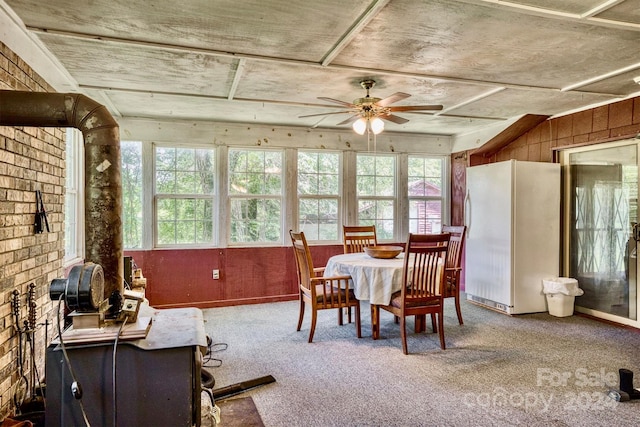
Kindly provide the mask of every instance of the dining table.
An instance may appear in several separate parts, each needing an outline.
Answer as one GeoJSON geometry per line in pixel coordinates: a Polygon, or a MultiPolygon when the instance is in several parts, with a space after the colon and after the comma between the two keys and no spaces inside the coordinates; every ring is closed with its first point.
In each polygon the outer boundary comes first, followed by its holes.
{"type": "Polygon", "coordinates": [[[397,257],[389,259],[374,258],[363,252],[334,255],[328,260],[324,270],[324,277],[337,276],[350,276],[354,293],[357,299],[364,301],[368,301],[372,304],[386,305],[390,303],[392,294],[401,289],[404,258],[404,253],[400,253],[397,257]]]}
{"type": "MultiPolygon", "coordinates": [[[[373,327],[380,322],[375,315],[374,305],[388,305],[393,294],[401,289],[403,280],[404,252],[393,258],[374,258],[363,252],[334,255],[329,258],[323,273],[324,277],[339,276],[350,276],[352,289],[357,300],[368,301],[371,305],[372,336],[374,340],[379,338],[375,332],[380,329],[373,327]]],[[[425,316],[416,316],[415,331],[420,332],[425,331],[425,316]]]]}

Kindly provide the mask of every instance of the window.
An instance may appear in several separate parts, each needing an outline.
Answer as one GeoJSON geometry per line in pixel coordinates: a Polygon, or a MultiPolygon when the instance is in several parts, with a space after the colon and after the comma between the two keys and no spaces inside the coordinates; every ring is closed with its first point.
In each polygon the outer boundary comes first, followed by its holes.
{"type": "Polygon", "coordinates": [[[155,204],[156,224],[156,237],[158,246],[181,245],[210,245],[214,243],[213,224],[215,165],[215,154],[214,149],[169,147],[156,146],[155,151],[155,174],[156,196],[155,204]]]}
{"type": "MultiPolygon", "coordinates": [[[[218,146],[183,143],[153,143],[149,141],[122,141],[123,229],[123,243],[125,249],[255,246],[285,245],[289,243],[288,228],[304,231],[308,240],[318,244],[334,244],[341,241],[343,224],[375,225],[379,241],[403,241],[408,233],[438,233],[447,218],[448,172],[448,156],[397,152],[360,152],[350,149],[344,151],[338,143],[322,149],[308,145],[304,148],[265,148],[257,146],[224,145],[218,146]]],[[[82,208],[67,214],[66,230],[68,237],[74,231],[79,237],[76,244],[84,245],[82,208]]],[[[67,185],[67,203],[71,204],[76,196],[83,202],[82,187],[67,185]]],[[[69,168],[67,179],[71,179],[75,172],[69,168]]],[[[67,240],[67,254],[72,251],[67,240]]],[[[82,245],[76,252],[83,255],[82,245]]],[[[79,145],[82,150],[81,133],[79,145]]]]}
{"type": "Polygon", "coordinates": [[[65,246],[65,253],[64,260],[65,264],[69,265],[78,261],[84,257],[84,247],[83,243],[84,239],[83,231],[84,214],[83,216],[84,204],[84,178],[82,165],[84,164],[83,138],[81,132],[73,127],[66,130],[66,147],[65,206],[64,218],[65,246]]]}
{"type": "Polygon", "coordinates": [[[396,200],[396,157],[387,155],[363,154],[357,156],[356,176],[357,188],[357,211],[358,224],[365,225],[375,225],[378,240],[387,240],[394,239],[394,231],[396,200]]]}
{"type": "Polygon", "coordinates": [[[282,230],[283,176],[283,151],[261,150],[229,149],[228,160],[230,235],[230,243],[282,243],[282,230]]]}
{"type": "Polygon", "coordinates": [[[123,209],[122,217],[123,227],[123,247],[129,249],[142,248],[143,217],[142,182],[142,143],[133,141],[122,141],[121,146],[122,168],[121,173],[122,177],[123,209]]]}
{"type": "Polygon", "coordinates": [[[298,174],[297,178],[298,200],[298,228],[305,233],[306,240],[339,240],[340,184],[341,157],[340,153],[298,151],[298,174]]]}
{"type": "Polygon", "coordinates": [[[409,231],[412,233],[440,233],[442,222],[443,190],[443,160],[440,158],[417,156],[409,156],[408,161],[408,187],[409,209],[409,231]]]}

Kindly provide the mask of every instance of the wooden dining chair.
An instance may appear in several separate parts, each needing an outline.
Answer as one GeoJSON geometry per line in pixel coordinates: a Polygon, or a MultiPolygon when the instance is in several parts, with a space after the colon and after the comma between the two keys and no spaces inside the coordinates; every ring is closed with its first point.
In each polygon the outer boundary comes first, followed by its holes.
{"type": "Polygon", "coordinates": [[[466,232],[466,226],[446,226],[442,226],[442,231],[450,234],[449,246],[444,277],[444,298],[455,297],[455,306],[459,324],[463,326],[463,321],[461,313],[460,302],[460,280],[462,268],[462,253],[466,232]]]}
{"type": "Polygon", "coordinates": [[[440,344],[442,350],[446,348],[444,337],[443,318],[444,295],[443,291],[444,277],[444,272],[450,235],[446,233],[438,234],[410,234],[407,240],[405,251],[401,290],[393,294],[389,305],[372,305],[372,324],[374,329],[374,337],[379,337],[380,319],[380,308],[390,312],[396,317],[400,319],[400,327],[403,353],[408,355],[406,325],[406,316],[416,316],[416,321],[427,314],[431,315],[434,332],[439,332],[440,344]]]}
{"type": "Polygon", "coordinates": [[[343,226],[343,243],[344,253],[351,253],[364,252],[364,247],[377,246],[377,238],[375,225],[371,225],[367,226],[343,226]]]}
{"type": "Polygon", "coordinates": [[[315,330],[317,318],[317,311],[325,309],[338,309],[338,323],[342,326],[342,309],[355,307],[355,321],[357,337],[361,339],[360,302],[355,296],[350,286],[350,276],[341,276],[323,277],[318,273],[323,269],[314,269],[309,247],[303,232],[294,232],[290,230],[290,234],[294,251],[297,269],[299,287],[300,309],[297,331],[301,331],[306,304],[311,306],[311,322],[308,343],[312,342],[315,330]]]}
{"type": "MultiPolygon", "coordinates": [[[[369,225],[367,226],[343,226],[343,244],[344,254],[364,252],[364,248],[377,245],[376,225],[369,225]]],[[[352,319],[351,314],[351,310],[347,308],[347,314],[348,322],[351,323],[352,319]]]]}

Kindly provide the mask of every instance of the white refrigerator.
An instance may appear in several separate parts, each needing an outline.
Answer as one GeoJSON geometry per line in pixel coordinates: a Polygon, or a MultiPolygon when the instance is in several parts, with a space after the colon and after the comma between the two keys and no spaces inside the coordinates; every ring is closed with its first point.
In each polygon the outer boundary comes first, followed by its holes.
{"type": "Polygon", "coordinates": [[[559,276],[560,256],[560,209],[561,185],[559,164],[511,160],[466,168],[467,193],[465,203],[465,220],[467,227],[465,262],[465,290],[468,300],[511,314],[542,312],[547,311],[542,279],[559,276]]]}

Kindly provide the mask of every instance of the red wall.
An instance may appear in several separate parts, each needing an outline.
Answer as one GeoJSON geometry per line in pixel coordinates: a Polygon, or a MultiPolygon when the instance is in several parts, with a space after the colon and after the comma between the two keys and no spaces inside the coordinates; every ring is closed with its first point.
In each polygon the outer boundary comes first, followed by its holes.
{"type": "MultiPolygon", "coordinates": [[[[290,300],[298,298],[298,293],[294,255],[291,247],[257,247],[249,248],[194,249],[138,251],[125,251],[125,255],[131,256],[147,280],[146,296],[152,306],[159,308],[195,306],[202,308],[290,300]],[[212,269],[220,269],[220,280],[212,279],[212,269]]],[[[344,252],[341,245],[311,246],[312,258],[316,267],[324,266],[330,256],[344,252]]]]}

